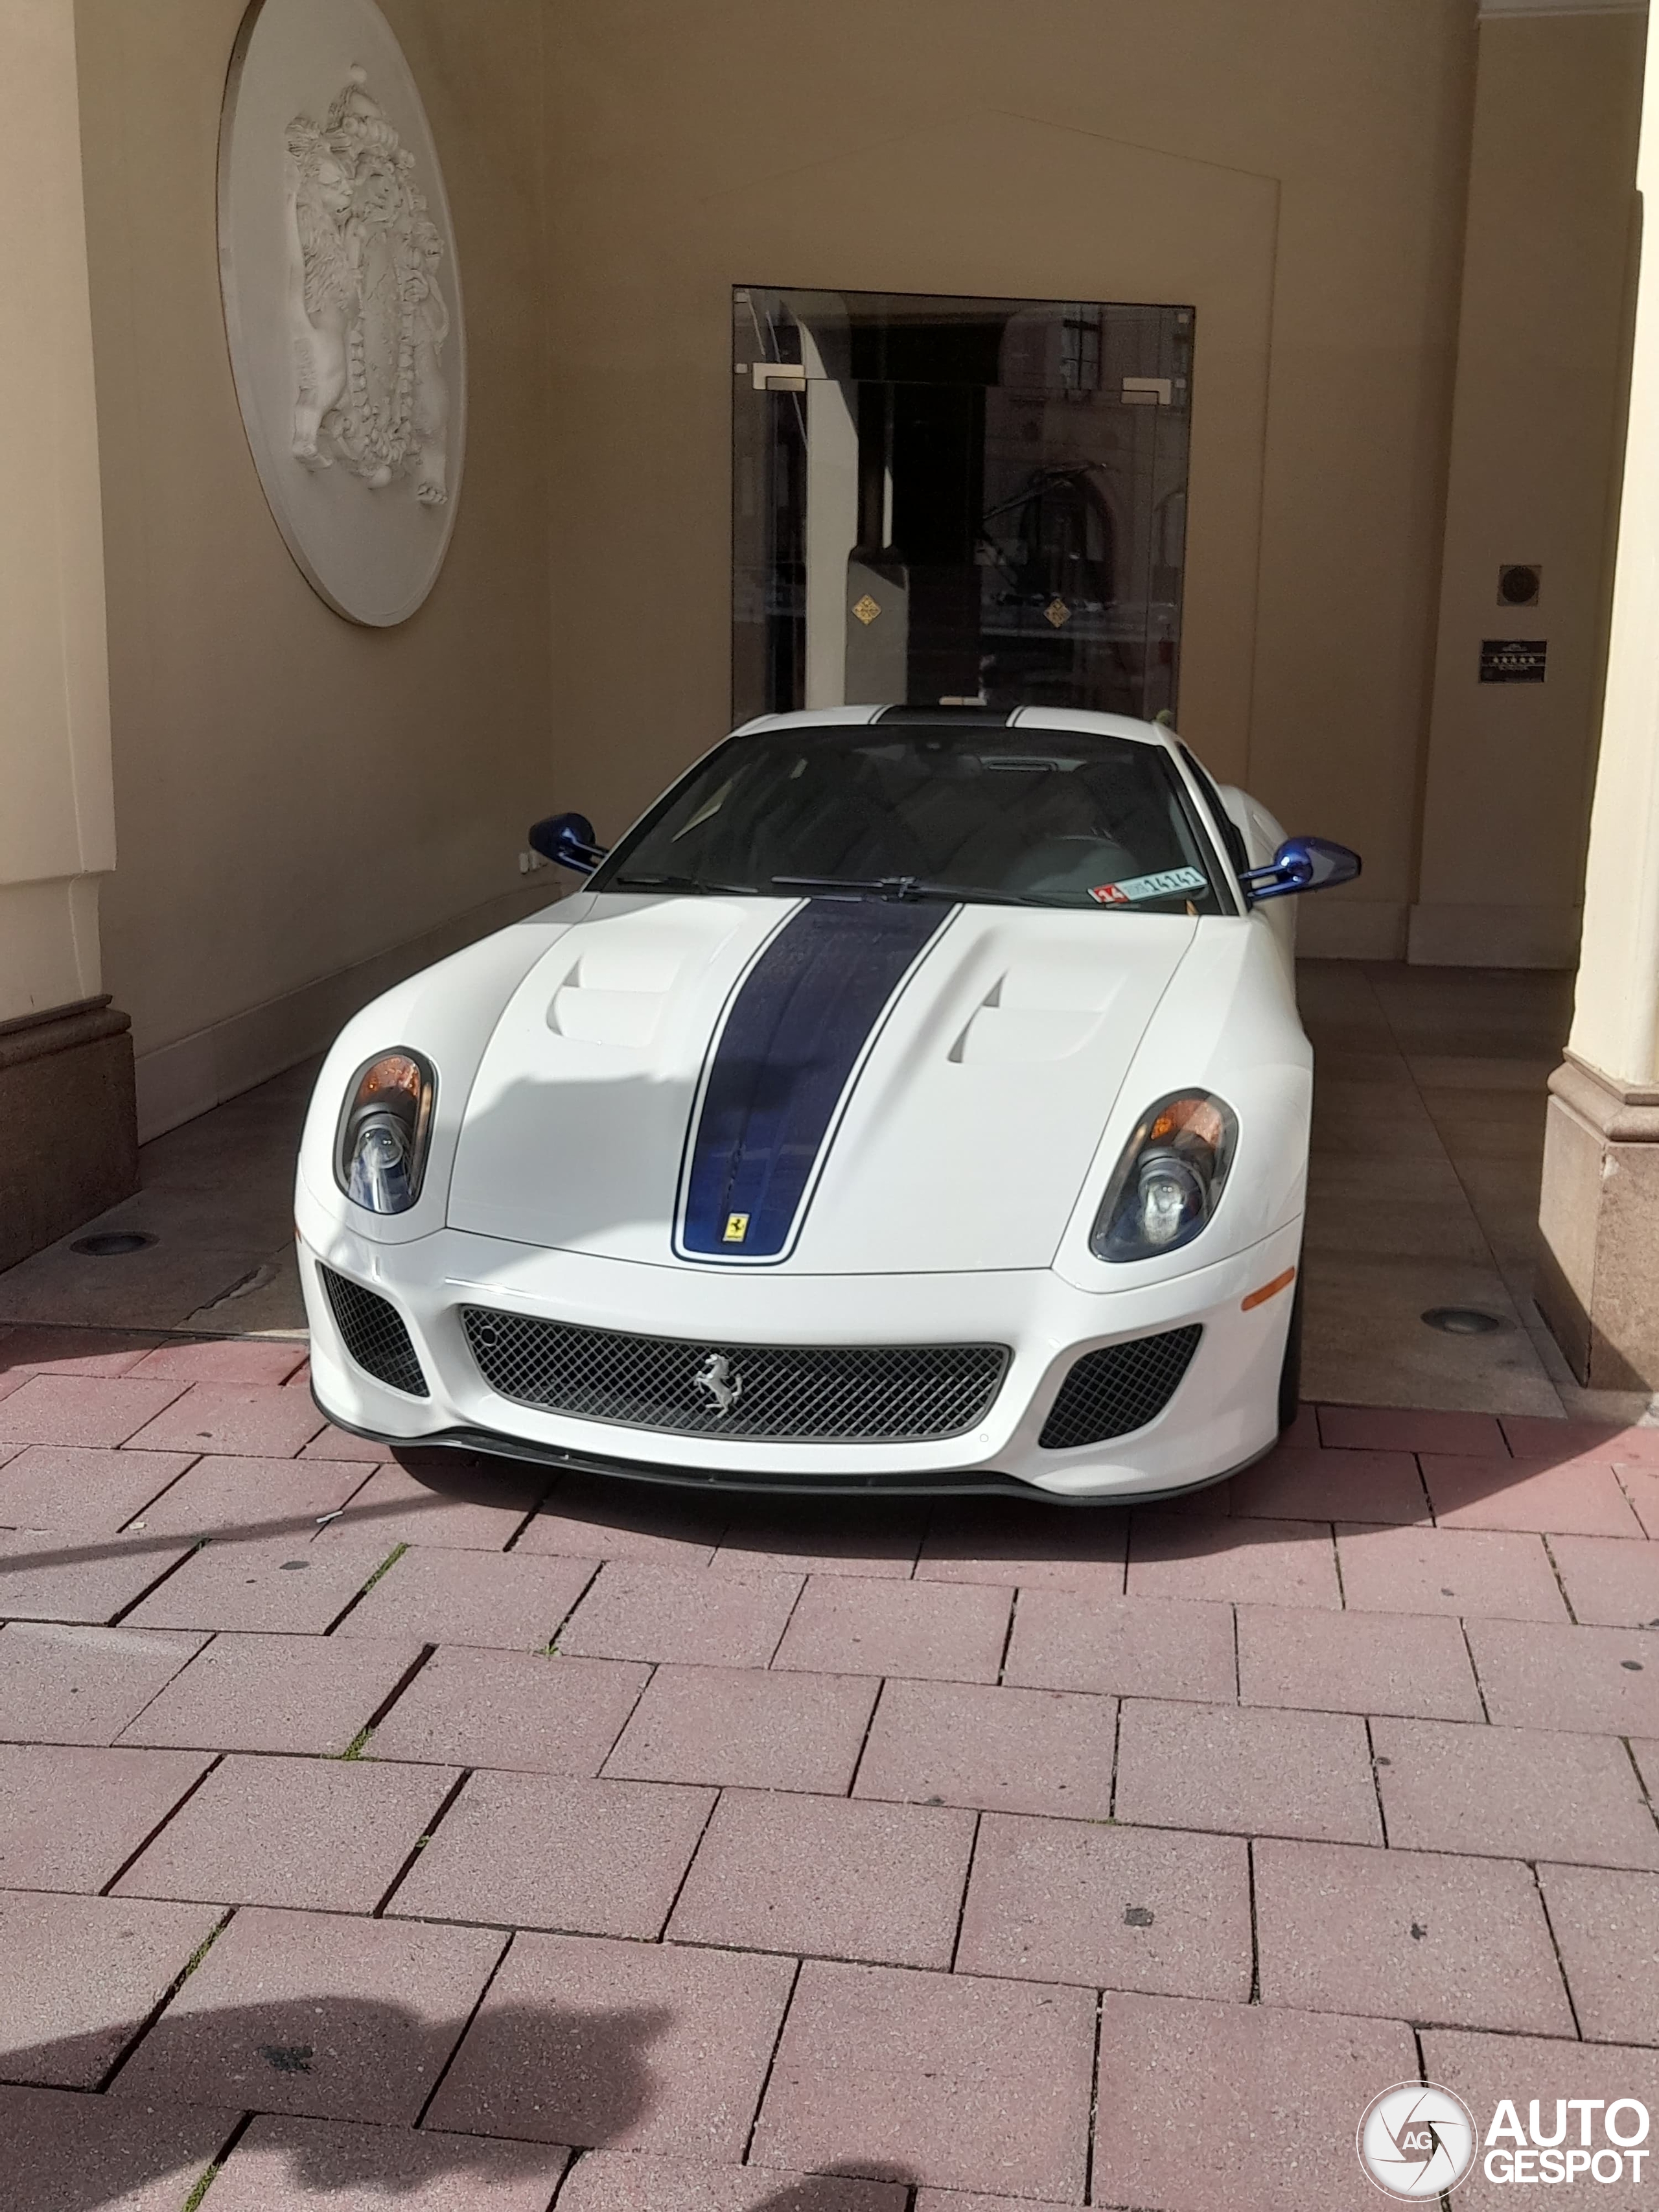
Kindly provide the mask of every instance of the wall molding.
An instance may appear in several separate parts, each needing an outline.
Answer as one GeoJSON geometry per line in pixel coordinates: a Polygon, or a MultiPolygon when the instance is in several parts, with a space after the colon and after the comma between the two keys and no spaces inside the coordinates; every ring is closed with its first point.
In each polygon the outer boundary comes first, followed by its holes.
{"type": "Polygon", "coordinates": [[[396,983],[501,927],[551,904],[558,890],[544,879],[536,886],[507,893],[396,946],[137,1057],[135,1070],[139,1142],[150,1139],[324,1051],[348,1018],[396,983]]]}
{"type": "Polygon", "coordinates": [[[1541,16],[1554,17],[1583,15],[1601,15],[1648,13],[1648,0],[1478,0],[1477,15],[1480,21],[1541,16]]]}

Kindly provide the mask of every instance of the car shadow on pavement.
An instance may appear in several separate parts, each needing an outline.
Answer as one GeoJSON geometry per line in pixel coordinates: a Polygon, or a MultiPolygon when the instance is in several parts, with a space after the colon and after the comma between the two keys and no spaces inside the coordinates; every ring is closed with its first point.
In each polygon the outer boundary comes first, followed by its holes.
{"type": "MultiPolygon", "coordinates": [[[[207,2194],[210,2205],[253,2212],[269,2203],[394,2203],[448,2177],[473,2185],[482,2203],[498,2188],[546,2172],[550,2199],[560,2148],[630,2148],[681,2155],[675,2140],[650,2141],[650,2124],[665,2102],[679,2108],[665,2135],[695,2133],[696,2087],[661,2081],[650,2054],[676,2023],[665,2008],[580,2009],[520,2003],[487,2006],[475,2020],[441,2019],[395,2002],[319,1993],[220,2006],[190,2004],[187,1981],[158,2019],[133,2030],[114,2063],[106,2028],[0,2052],[0,2143],[6,2212],[101,2212],[131,2203],[180,2207],[210,2166],[226,2169],[207,2194]]],[[[742,2197],[742,2212],[888,2212],[915,2178],[890,2165],[878,2186],[842,2162],[799,2179],[750,2168],[756,2194],[742,2197]]],[[[624,2201],[607,2188],[581,2200],[607,2212],[624,2201]]]]}

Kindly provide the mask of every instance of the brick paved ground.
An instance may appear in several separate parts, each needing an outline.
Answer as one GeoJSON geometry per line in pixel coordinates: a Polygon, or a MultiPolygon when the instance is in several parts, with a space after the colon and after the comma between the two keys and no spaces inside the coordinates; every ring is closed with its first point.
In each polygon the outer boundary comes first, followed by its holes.
{"type": "Polygon", "coordinates": [[[293,1347],[16,1329],[0,1341],[0,2147],[6,2212],[179,2212],[212,2166],[207,2212],[994,2212],[1086,2204],[1188,2212],[1372,2206],[1351,2144],[1365,2100],[1420,2069],[1473,2094],[1659,2094],[1659,1433],[1465,1414],[1305,1408],[1292,1442],[1230,1487],[1141,1515],[972,1504],[818,1509],[555,1482],[508,1466],[408,1471],[322,1426],[293,1347]]]}

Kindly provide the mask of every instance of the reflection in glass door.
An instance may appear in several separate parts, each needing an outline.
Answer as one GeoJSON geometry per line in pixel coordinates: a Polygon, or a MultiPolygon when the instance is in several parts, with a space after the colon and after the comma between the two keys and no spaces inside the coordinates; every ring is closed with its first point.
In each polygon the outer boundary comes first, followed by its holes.
{"type": "Polygon", "coordinates": [[[762,712],[881,702],[1068,705],[1150,717],[1175,704],[1178,672],[1194,316],[1191,307],[809,292],[744,287],[733,294],[733,706],[738,720],[762,712]]]}

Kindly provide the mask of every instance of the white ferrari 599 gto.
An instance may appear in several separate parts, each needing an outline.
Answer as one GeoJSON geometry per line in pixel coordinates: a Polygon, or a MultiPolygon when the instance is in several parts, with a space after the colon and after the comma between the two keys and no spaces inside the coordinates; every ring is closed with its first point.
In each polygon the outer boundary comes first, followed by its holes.
{"type": "Polygon", "coordinates": [[[607,854],[576,814],[536,824],[537,848],[589,877],[586,888],[392,989],[348,1023],[319,1074],[300,1156],[295,1208],[318,1402],[336,1423],[366,1435],[694,1485],[831,1492],[997,1491],[1072,1499],[1152,1497],[1224,1475],[1267,1450],[1295,1407],[1312,1056],[1295,1007],[1288,911],[1267,902],[1351,878],[1359,860],[1340,846],[1291,838],[1242,792],[1219,788],[1170,730],[1113,715],[1054,709],[857,708],[763,718],[716,746],[607,854]]]}

